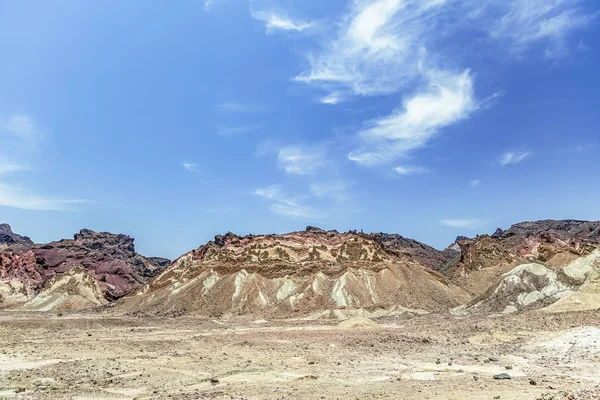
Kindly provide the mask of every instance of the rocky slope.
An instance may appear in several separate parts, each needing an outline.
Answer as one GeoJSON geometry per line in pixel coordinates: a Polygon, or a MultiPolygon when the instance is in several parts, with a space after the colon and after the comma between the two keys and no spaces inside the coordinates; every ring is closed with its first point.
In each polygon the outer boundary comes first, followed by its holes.
{"type": "Polygon", "coordinates": [[[14,234],[8,225],[3,224],[5,248],[0,251],[0,306],[4,307],[30,300],[39,292],[46,281],[63,276],[76,267],[81,267],[96,280],[105,300],[114,300],[121,297],[144,284],[169,264],[169,260],[161,258],[146,258],[135,252],[134,239],[126,235],[92,231],[85,229],[74,235],[74,239],[66,239],[46,244],[34,244],[27,238],[14,234]]]}
{"type": "Polygon", "coordinates": [[[329,315],[332,311],[365,309],[369,310],[382,309],[393,311],[404,310],[442,310],[459,305],[467,300],[465,293],[440,274],[417,262],[409,256],[390,252],[371,236],[354,232],[340,233],[310,227],[305,231],[281,235],[239,236],[231,233],[221,236],[176,260],[169,268],[147,285],[122,300],[118,307],[124,311],[140,313],[175,315],[190,313],[211,315],[234,314],[251,314],[287,316],[294,315],[329,315]]]}
{"type": "Polygon", "coordinates": [[[9,225],[3,222],[0,226],[0,250],[10,249],[21,252],[21,251],[25,251],[33,247],[34,243],[29,237],[24,236],[14,233],[9,225]]]}
{"type": "Polygon", "coordinates": [[[577,258],[566,266],[558,269],[549,268],[541,263],[531,263],[521,264],[505,274],[497,281],[490,286],[486,292],[476,298],[469,304],[468,309],[474,311],[511,313],[523,310],[529,310],[547,307],[547,311],[577,311],[600,308],[600,292],[598,284],[600,276],[600,249],[596,249],[588,255],[577,258]]]}
{"type": "Polygon", "coordinates": [[[552,220],[543,220],[532,222],[525,222],[513,225],[506,231],[499,229],[492,235],[481,235],[472,239],[462,238],[456,242],[460,248],[460,259],[448,269],[447,276],[470,293],[476,296],[485,292],[491,283],[520,264],[533,263],[541,263],[551,269],[561,268],[578,258],[587,255],[600,245],[600,222],[596,222],[569,220],[558,221],[552,220]]]}
{"type": "Polygon", "coordinates": [[[446,249],[441,251],[418,241],[395,234],[381,233],[373,233],[368,235],[383,246],[386,251],[399,257],[403,258],[407,257],[419,263],[437,271],[444,271],[448,266],[456,264],[460,258],[460,251],[452,247],[446,249]]]}

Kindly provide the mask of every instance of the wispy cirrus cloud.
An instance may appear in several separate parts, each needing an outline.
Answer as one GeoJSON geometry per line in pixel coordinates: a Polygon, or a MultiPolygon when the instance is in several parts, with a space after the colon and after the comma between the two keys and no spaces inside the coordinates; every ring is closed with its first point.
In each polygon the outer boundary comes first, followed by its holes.
{"type": "Polygon", "coordinates": [[[427,171],[426,169],[422,167],[408,166],[399,166],[393,169],[399,175],[408,175],[419,174],[423,173],[427,171]]]}
{"type": "Polygon", "coordinates": [[[0,159],[0,175],[7,174],[12,172],[21,171],[27,169],[22,165],[21,165],[4,160],[0,159]]]}
{"type": "Polygon", "coordinates": [[[30,116],[23,114],[11,114],[4,117],[0,116],[0,137],[26,140],[36,140],[42,138],[42,133],[35,125],[33,120],[30,116]]]}
{"type": "Polygon", "coordinates": [[[310,175],[315,173],[327,165],[326,152],[321,148],[316,147],[294,146],[287,146],[279,149],[277,157],[279,166],[288,174],[301,175],[310,175]]]}
{"type": "Polygon", "coordinates": [[[312,195],[317,198],[330,198],[340,203],[344,203],[348,201],[351,197],[349,190],[354,184],[353,182],[349,182],[343,181],[337,180],[339,181],[332,181],[320,183],[315,183],[311,184],[309,188],[312,195]]]}
{"type": "Polygon", "coordinates": [[[189,162],[185,162],[181,164],[183,168],[187,171],[192,172],[199,172],[199,169],[197,164],[189,162]]]}
{"type": "MultiPolygon", "coordinates": [[[[30,172],[35,170],[28,164],[39,157],[34,157],[40,150],[40,144],[44,138],[44,134],[35,123],[31,116],[23,114],[0,115],[0,175],[14,174],[18,179],[24,171],[30,172]]],[[[87,200],[72,199],[46,195],[30,189],[23,185],[4,182],[0,182],[0,206],[16,208],[27,210],[75,210],[77,204],[88,203],[93,203],[87,200]]]]}
{"type": "Polygon", "coordinates": [[[341,102],[345,101],[345,97],[339,92],[334,92],[320,98],[319,102],[323,104],[335,105],[340,103],[341,102]]]}
{"type": "Polygon", "coordinates": [[[306,218],[319,219],[323,217],[321,213],[313,207],[301,204],[299,199],[286,195],[282,190],[281,185],[272,185],[268,187],[256,189],[252,194],[265,198],[271,202],[270,209],[273,213],[288,217],[297,218],[306,218]]]}
{"type": "Polygon", "coordinates": [[[362,146],[348,155],[349,159],[363,165],[373,165],[390,162],[410,151],[423,147],[442,129],[466,118],[477,109],[477,104],[474,98],[473,89],[473,81],[468,71],[458,74],[443,72],[431,72],[427,74],[429,79],[429,87],[406,99],[402,106],[389,115],[368,122],[369,127],[359,132],[359,137],[362,141],[362,146]]]}
{"type": "Polygon", "coordinates": [[[483,222],[477,219],[445,219],[441,221],[443,225],[454,228],[463,228],[468,229],[477,228],[481,226],[483,222]]]}
{"type": "Polygon", "coordinates": [[[46,210],[57,211],[62,210],[73,211],[75,205],[89,202],[84,200],[68,199],[53,197],[48,197],[34,193],[25,188],[4,183],[0,183],[0,206],[10,207],[28,210],[46,210]]]}
{"type": "Polygon", "coordinates": [[[479,179],[474,179],[469,181],[469,186],[472,188],[476,188],[480,186],[481,182],[481,180],[479,179]]]}
{"type": "Polygon", "coordinates": [[[584,1],[580,0],[518,0],[503,3],[508,9],[493,29],[491,35],[496,38],[508,40],[514,51],[521,53],[534,43],[543,42],[547,43],[546,56],[553,58],[563,55],[566,49],[567,39],[573,32],[590,24],[597,14],[590,14],[582,8],[584,1]]]}
{"type": "Polygon", "coordinates": [[[580,6],[583,0],[490,0],[485,2],[469,0],[458,2],[447,0],[357,0],[351,2],[347,12],[339,19],[333,34],[328,30],[325,37],[319,40],[321,47],[306,54],[308,67],[292,79],[296,82],[305,84],[327,92],[319,99],[322,104],[336,104],[354,97],[378,96],[401,93],[403,98],[401,105],[391,112],[365,122],[366,127],[357,131],[359,146],[348,154],[349,159],[366,166],[388,163],[412,151],[425,147],[434,137],[445,129],[469,118],[478,110],[485,111],[498,96],[498,92],[485,95],[482,100],[476,95],[474,75],[464,64],[469,61],[464,53],[454,51],[447,44],[449,38],[477,29],[479,43],[505,44],[509,48],[528,48],[532,45],[544,41],[557,48],[571,32],[588,24],[591,18],[580,6]]]}
{"type": "Polygon", "coordinates": [[[301,32],[314,26],[314,23],[297,19],[294,19],[284,14],[278,13],[274,11],[251,11],[252,17],[265,23],[267,34],[277,30],[301,32]]]}
{"type": "Polygon", "coordinates": [[[502,166],[517,164],[523,161],[532,156],[531,152],[506,152],[501,155],[498,162],[502,166]]]}
{"type": "Polygon", "coordinates": [[[435,6],[429,2],[423,2],[392,0],[369,1],[354,1],[347,14],[342,17],[339,29],[335,36],[329,40],[320,52],[308,54],[310,69],[296,76],[295,81],[322,87],[328,90],[347,90],[357,95],[377,95],[394,93],[411,79],[418,74],[418,68],[420,49],[420,39],[424,27],[418,17],[428,14],[435,6]]]}

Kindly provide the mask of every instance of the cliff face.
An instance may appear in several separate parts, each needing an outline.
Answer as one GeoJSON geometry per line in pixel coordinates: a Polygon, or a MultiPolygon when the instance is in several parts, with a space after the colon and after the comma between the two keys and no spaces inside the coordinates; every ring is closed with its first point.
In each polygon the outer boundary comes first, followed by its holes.
{"type": "Polygon", "coordinates": [[[518,265],[529,263],[541,263],[552,269],[557,269],[565,266],[579,257],[589,254],[600,244],[600,222],[596,222],[569,220],[541,220],[543,221],[524,222],[513,225],[506,231],[499,229],[492,235],[481,235],[472,239],[460,238],[457,242],[461,253],[460,260],[448,270],[448,277],[452,280],[458,282],[473,295],[479,295],[483,293],[491,282],[518,265]]]}
{"type": "Polygon", "coordinates": [[[461,289],[449,283],[442,275],[411,259],[402,259],[386,250],[382,244],[370,236],[353,232],[343,233],[310,228],[305,231],[280,235],[240,236],[228,233],[180,257],[165,271],[144,287],[121,301],[120,308],[129,312],[175,315],[190,313],[214,315],[227,314],[263,314],[283,316],[326,313],[336,310],[369,309],[384,309],[441,310],[461,304],[468,298],[461,289]]]}
{"type": "Polygon", "coordinates": [[[11,249],[17,251],[25,251],[29,249],[34,246],[34,242],[28,237],[17,234],[12,231],[10,225],[4,223],[0,225],[0,250],[7,249],[11,249]]]}
{"type": "Polygon", "coordinates": [[[126,235],[92,231],[85,229],[74,235],[74,239],[66,239],[46,244],[34,244],[30,239],[13,233],[8,225],[3,223],[0,237],[6,245],[0,252],[0,287],[4,296],[0,301],[4,306],[30,299],[36,295],[46,281],[67,274],[73,267],[81,267],[96,280],[106,300],[114,300],[121,297],[144,284],[163,269],[170,261],[160,258],[148,259],[135,252],[134,239],[126,235]]]}
{"type": "Polygon", "coordinates": [[[442,251],[436,249],[430,246],[412,239],[406,238],[397,234],[378,233],[374,233],[369,236],[382,245],[386,251],[401,258],[408,258],[437,271],[445,271],[451,265],[456,263],[460,257],[460,252],[454,248],[450,247],[442,251]]]}

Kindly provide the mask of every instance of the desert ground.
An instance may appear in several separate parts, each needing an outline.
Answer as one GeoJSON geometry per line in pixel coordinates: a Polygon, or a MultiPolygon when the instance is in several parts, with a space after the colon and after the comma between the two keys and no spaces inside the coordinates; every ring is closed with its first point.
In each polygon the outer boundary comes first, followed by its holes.
{"type": "Polygon", "coordinates": [[[347,321],[294,319],[268,320],[249,317],[216,318],[198,317],[137,317],[93,312],[67,313],[0,312],[0,398],[25,399],[336,399],[479,399],[597,398],[594,391],[600,381],[600,312],[550,314],[539,311],[515,315],[465,317],[448,313],[386,317],[374,320],[358,317],[347,321]],[[581,390],[595,394],[564,398],[559,392],[581,390]],[[511,379],[494,379],[494,375],[507,373],[511,379]]]}

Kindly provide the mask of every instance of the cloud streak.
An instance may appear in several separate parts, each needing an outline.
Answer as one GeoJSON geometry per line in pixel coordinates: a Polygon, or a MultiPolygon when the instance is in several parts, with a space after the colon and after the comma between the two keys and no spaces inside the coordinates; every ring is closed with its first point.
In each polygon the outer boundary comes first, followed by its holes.
{"type": "Polygon", "coordinates": [[[504,166],[517,164],[525,160],[531,156],[531,152],[506,152],[500,156],[499,160],[499,164],[504,167],[504,166]]]}
{"type": "Polygon", "coordinates": [[[58,211],[62,210],[73,211],[75,205],[89,202],[84,200],[65,199],[61,198],[43,196],[33,193],[28,190],[21,187],[0,183],[0,206],[16,208],[28,210],[45,210],[58,211]]]}
{"type": "Polygon", "coordinates": [[[387,116],[379,118],[369,122],[370,127],[357,133],[363,142],[362,147],[350,153],[347,157],[356,163],[369,166],[389,162],[413,150],[423,147],[442,129],[466,118],[477,109],[477,104],[474,98],[473,89],[473,81],[468,71],[458,74],[433,71],[428,73],[429,84],[428,88],[415,94],[404,101],[402,106],[387,116]]]}
{"type": "Polygon", "coordinates": [[[264,198],[271,202],[270,209],[273,213],[284,216],[294,218],[305,218],[318,219],[322,218],[322,214],[312,207],[301,204],[298,199],[289,196],[284,193],[279,185],[273,185],[268,187],[254,190],[253,194],[264,198]]]}
{"type": "Polygon", "coordinates": [[[590,24],[596,15],[586,13],[580,6],[584,3],[579,0],[518,0],[510,2],[506,2],[510,7],[503,16],[491,33],[492,37],[509,40],[512,44],[514,52],[522,52],[536,42],[544,42],[548,44],[546,55],[552,59],[565,53],[566,40],[571,33],[590,24]]]}
{"type": "Polygon", "coordinates": [[[443,225],[454,228],[465,228],[467,229],[476,228],[480,226],[482,222],[480,220],[474,219],[445,219],[441,221],[443,225]]]}
{"type": "Polygon", "coordinates": [[[267,33],[271,33],[278,30],[301,32],[312,27],[314,23],[305,21],[293,19],[287,16],[270,11],[252,11],[252,17],[265,23],[267,33]]]}
{"type": "Polygon", "coordinates": [[[421,167],[405,166],[399,166],[393,169],[399,175],[409,175],[418,174],[426,172],[426,169],[421,167]]]}
{"type": "Polygon", "coordinates": [[[197,164],[188,162],[184,162],[183,164],[182,162],[182,167],[187,171],[194,172],[198,172],[199,170],[197,164]]]}
{"type": "Polygon", "coordinates": [[[288,146],[280,149],[277,156],[279,165],[286,173],[296,175],[310,175],[314,174],[321,169],[325,167],[327,163],[325,151],[318,148],[309,148],[301,146],[288,146]]]}

